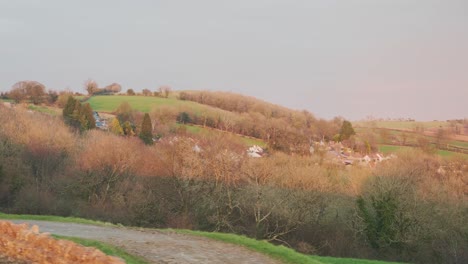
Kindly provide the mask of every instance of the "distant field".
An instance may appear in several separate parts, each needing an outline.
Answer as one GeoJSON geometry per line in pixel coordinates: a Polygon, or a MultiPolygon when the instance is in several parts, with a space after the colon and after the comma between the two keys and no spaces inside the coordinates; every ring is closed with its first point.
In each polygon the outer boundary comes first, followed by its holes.
{"type": "Polygon", "coordinates": [[[468,142],[460,141],[452,141],[448,144],[454,145],[459,147],[468,148],[468,142]]]}
{"type": "MultiPolygon", "coordinates": [[[[359,134],[357,135],[362,134],[370,131],[374,132],[378,143],[386,145],[389,144],[388,138],[386,142],[382,137],[382,132],[386,132],[389,137],[395,137],[399,140],[403,139],[403,134],[407,135],[406,136],[406,144],[417,144],[417,137],[420,137],[421,135],[415,132],[411,131],[403,131],[380,128],[376,128],[358,127],[354,130],[359,134]]],[[[468,142],[459,140],[452,140],[447,144],[461,148],[465,148],[468,149],[468,142]]],[[[434,136],[427,135],[423,136],[431,142],[435,142],[436,140],[434,136]]]]}
{"type": "Polygon", "coordinates": [[[404,146],[386,145],[379,145],[378,148],[379,152],[386,154],[396,153],[400,151],[410,149],[411,147],[404,146]]]}
{"type": "Polygon", "coordinates": [[[116,110],[120,104],[124,102],[128,102],[132,108],[138,111],[145,112],[150,112],[153,108],[157,106],[161,106],[165,105],[179,107],[188,107],[192,109],[196,113],[200,111],[204,106],[195,102],[178,100],[174,98],[164,98],[149,96],[118,96],[93,96],[87,101],[95,111],[112,112],[116,110]]]}
{"type": "Polygon", "coordinates": [[[468,154],[459,153],[450,151],[442,150],[437,150],[437,154],[440,156],[444,157],[448,157],[448,158],[458,155],[465,158],[466,159],[468,159],[468,154]]]}
{"type": "Polygon", "coordinates": [[[449,126],[449,123],[445,121],[434,121],[422,122],[392,121],[363,121],[361,122],[352,122],[355,127],[382,128],[402,130],[412,130],[417,127],[421,127],[425,129],[435,128],[439,128],[440,126],[445,127],[449,126]]]}
{"type": "MultiPolygon", "coordinates": [[[[381,152],[385,154],[397,153],[402,151],[411,149],[413,147],[406,146],[386,145],[379,145],[378,148],[379,152],[381,152]]],[[[449,158],[458,155],[467,159],[468,159],[468,155],[466,154],[449,151],[443,150],[437,150],[437,155],[438,155],[445,158],[449,158]]]]}

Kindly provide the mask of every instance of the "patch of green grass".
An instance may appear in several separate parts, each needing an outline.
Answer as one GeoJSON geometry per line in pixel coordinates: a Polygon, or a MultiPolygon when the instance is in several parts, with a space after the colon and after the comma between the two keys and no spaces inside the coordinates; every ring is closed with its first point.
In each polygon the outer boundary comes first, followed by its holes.
{"type": "Polygon", "coordinates": [[[450,142],[448,143],[450,144],[458,147],[467,148],[468,150],[468,142],[463,141],[459,141],[455,140],[450,142]]]}
{"type": "Polygon", "coordinates": [[[58,115],[58,112],[50,108],[42,106],[32,105],[28,105],[28,109],[34,111],[48,114],[53,115],[58,115]]]}
{"type": "Polygon", "coordinates": [[[314,256],[314,258],[328,264],[384,264],[397,263],[395,262],[389,262],[374,260],[359,259],[345,258],[324,257],[322,256],[314,256]]]}
{"type": "Polygon", "coordinates": [[[310,264],[318,264],[322,263],[327,264],[362,264],[379,264],[390,263],[392,262],[387,262],[371,260],[327,257],[323,257],[310,255],[302,254],[290,248],[274,245],[266,241],[261,241],[239,235],[222,233],[185,230],[172,230],[178,233],[184,234],[197,235],[233,244],[239,245],[264,254],[281,261],[287,263],[310,264]]]}
{"type": "Polygon", "coordinates": [[[7,214],[0,212],[0,219],[13,220],[32,220],[49,221],[69,223],[74,223],[87,224],[105,226],[115,226],[114,224],[110,223],[92,220],[74,217],[66,217],[46,215],[29,215],[21,214],[23,215],[15,214],[7,214]]]}
{"type": "Polygon", "coordinates": [[[190,125],[183,125],[177,124],[177,126],[183,127],[185,128],[187,132],[194,134],[209,134],[210,131],[209,130],[202,127],[190,125]]]}
{"type": "Polygon", "coordinates": [[[437,150],[437,154],[445,158],[451,158],[456,156],[460,156],[466,159],[468,159],[468,154],[460,153],[451,151],[443,150],[437,150]]]}
{"type": "Polygon", "coordinates": [[[263,148],[265,148],[267,145],[263,140],[254,138],[245,137],[241,137],[241,139],[247,146],[251,146],[255,145],[259,146],[263,148]]]}
{"type": "Polygon", "coordinates": [[[411,148],[412,147],[405,146],[387,145],[379,145],[378,148],[379,152],[381,152],[385,154],[395,153],[397,152],[411,148]]]}
{"type": "Polygon", "coordinates": [[[63,239],[75,242],[75,243],[83,245],[83,246],[96,248],[98,249],[107,255],[114,256],[118,257],[122,259],[128,264],[145,264],[150,263],[142,258],[132,255],[121,249],[112,245],[98,241],[80,238],[63,236],[54,235],[52,236],[58,239],[63,239]]]}
{"type": "MultiPolygon", "coordinates": [[[[386,145],[379,145],[378,148],[379,152],[381,152],[385,154],[397,153],[409,149],[413,147],[406,146],[386,145]]],[[[444,158],[451,158],[458,155],[467,159],[468,159],[468,155],[466,154],[460,153],[444,150],[438,150],[437,149],[436,154],[444,158]]]]}
{"type": "Polygon", "coordinates": [[[111,112],[115,111],[119,105],[125,102],[129,103],[132,108],[138,111],[144,112],[148,113],[155,107],[164,105],[178,107],[184,107],[189,108],[197,114],[204,106],[197,103],[189,101],[184,101],[169,97],[170,98],[165,98],[150,96],[119,96],[115,95],[113,96],[94,96],[90,98],[87,102],[91,104],[92,109],[96,111],[111,112]]]}

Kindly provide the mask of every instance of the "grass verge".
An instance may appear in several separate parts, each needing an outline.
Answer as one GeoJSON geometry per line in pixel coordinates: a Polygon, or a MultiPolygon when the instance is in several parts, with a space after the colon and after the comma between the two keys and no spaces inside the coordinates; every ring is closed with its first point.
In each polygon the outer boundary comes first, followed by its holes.
{"type": "Polygon", "coordinates": [[[150,263],[142,258],[132,255],[121,249],[112,245],[105,243],[93,240],[79,238],[73,237],[53,235],[54,238],[60,239],[69,240],[81,245],[88,247],[96,248],[100,250],[107,255],[114,256],[118,257],[122,259],[128,264],[145,264],[150,263]]]}
{"type": "Polygon", "coordinates": [[[239,235],[223,233],[209,232],[186,230],[170,230],[177,233],[201,236],[233,244],[239,245],[260,253],[264,254],[281,261],[287,263],[310,264],[321,264],[319,263],[328,264],[384,264],[395,263],[393,262],[388,262],[372,260],[358,259],[345,258],[323,257],[311,255],[305,255],[287,247],[274,245],[266,241],[261,241],[239,235]]]}
{"type": "Polygon", "coordinates": [[[0,212],[0,219],[11,220],[31,220],[50,221],[57,222],[72,223],[87,224],[103,226],[117,226],[111,223],[110,223],[92,220],[80,218],[72,217],[51,216],[49,215],[31,215],[7,214],[0,212]]]}

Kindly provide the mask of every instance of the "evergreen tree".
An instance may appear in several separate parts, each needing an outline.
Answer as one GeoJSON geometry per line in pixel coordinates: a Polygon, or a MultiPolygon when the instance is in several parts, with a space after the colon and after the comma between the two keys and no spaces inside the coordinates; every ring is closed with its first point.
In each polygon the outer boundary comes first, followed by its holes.
{"type": "Polygon", "coordinates": [[[125,121],[122,126],[122,127],[124,134],[124,135],[129,136],[134,136],[135,134],[134,130],[131,123],[129,121],[125,121]]]}
{"type": "Polygon", "coordinates": [[[76,128],[80,129],[80,131],[82,131],[86,130],[87,126],[87,121],[82,112],[82,108],[81,103],[77,100],[75,100],[75,103],[72,115],[70,125],[76,128]]]}
{"type": "Polygon", "coordinates": [[[342,126],[339,133],[340,137],[340,140],[346,140],[350,138],[351,136],[356,134],[352,126],[351,122],[344,120],[342,124],[342,126]]]}
{"type": "Polygon", "coordinates": [[[148,113],[145,113],[142,123],[141,131],[139,136],[143,141],[145,144],[149,145],[153,143],[152,138],[152,126],[150,117],[148,113]]]}
{"type": "Polygon", "coordinates": [[[63,116],[66,120],[67,119],[71,118],[73,111],[75,107],[76,101],[77,100],[72,97],[74,96],[69,96],[66,104],[63,110],[63,116]]]}
{"type": "Polygon", "coordinates": [[[188,113],[186,112],[182,112],[178,115],[177,120],[178,122],[183,124],[190,123],[191,123],[192,120],[191,119],[188,113]]]}
{"type": "Polygon", "coordinates": [[[123,135],[124,133],[119,121],[117,118],[113,118],[113,119],[109,127],[110,131],[115,134],[118,135],[123,135]]]}
{"type": "Polygon", "coordinates": [[[94,118],[92,109],[89,103],[83,105],[77,100],[72,97],[74,96],[69,96],[66,104],[63,110],[63,116],[67,124],[82,131],[92,129],[96,127],[95,119],[94,118]]]}
{"type": "Polygon", "coordinates": [[[86,103],[86,104],[82,106],[82,110],[83,114],[85,117],[87,121],[87,129],[92,129],[96,128],[96,122],[93,113],[93,111],[89,103],[86,103]]]}

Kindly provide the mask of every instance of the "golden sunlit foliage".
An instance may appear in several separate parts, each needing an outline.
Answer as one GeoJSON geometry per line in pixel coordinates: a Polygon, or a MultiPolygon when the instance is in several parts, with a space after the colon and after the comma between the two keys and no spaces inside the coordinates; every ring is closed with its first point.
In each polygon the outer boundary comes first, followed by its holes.
{"type": "Polygon", "coordinates": [[[44,233],[40,234],[37,226],[33,226],[30,230],[26,224],[14,224],[7,221],[0,221],[0,256],[5,256],[12,260],[26,261],[32,263],[49,263],[53,264],[72,263],[92,263],[115,264],[125,263],[123,261],[115,257],[108,256],[96,249],[78,245],[70,241],[61,240],[57,240],[44,233]]]}

